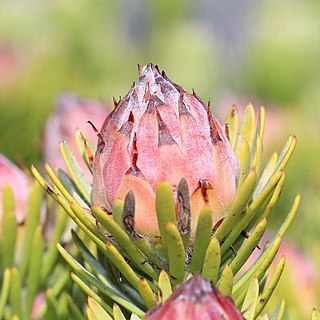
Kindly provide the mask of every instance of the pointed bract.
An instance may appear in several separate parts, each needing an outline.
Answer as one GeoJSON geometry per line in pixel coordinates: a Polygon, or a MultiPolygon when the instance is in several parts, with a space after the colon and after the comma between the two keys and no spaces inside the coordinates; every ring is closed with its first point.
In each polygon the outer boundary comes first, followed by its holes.
{"type": "Polygon", "coordinates": [[[139,69],[139,79],[131,88],[129,92],[122,100],[118,102],[117,106],[105,121],[100,132],[102,136],[94,160],[93,204],[110,209],[113,202],[118,198],[124,200],[125,195],[132,190],[136,197],[136,227],[139,233],[154,234],[160,234],[157,225],[154,194],[159,183],[166,180],[171,186],[176,200],[176,189],[181,179],[186,178],[191,198],[191,230],[195,231],[198,214],[204,205],[209,205],[212,211],[213,221],[215,223],[225,216],[227,210],[236,194],[239,171],[238,161],[221,126],[211,113],[208,107],[194,94],[190,94],[161,74],[157,68],[151,64],[139,69]],[[136,192],[141,189],[148,190],[145,197],[139,196],[136,192]],[[198,187],[204,180],[207,190],[198,187]]]}

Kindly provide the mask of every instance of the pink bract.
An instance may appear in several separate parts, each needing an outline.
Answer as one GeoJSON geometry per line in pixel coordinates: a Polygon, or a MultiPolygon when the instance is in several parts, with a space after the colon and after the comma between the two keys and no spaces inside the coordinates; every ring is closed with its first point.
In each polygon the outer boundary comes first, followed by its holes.
{"type": "Polygon", "coordinates": [[[203,279],[200,274],[196,274],[189,280],[184,283],[176,290],[173,293],[164,304],[158,306],[148,311],[144,319],[147,320],[195,320],[242,320],[244,319],[242,315],[235,305],[231,298],[223,296],[209,281],[203,279]]]}
{"type": "Polygon", "coordinates": [[[77,157],[82,168],[87,177],[90,179],[91,175],[80,155],[76,144],[75,135],[76,129],[80,129],[86,136],[88,140],[96,144],[97,140],[96,134],[87,122],[90,121],[97,127],[101,126],[108,112],[107,106],[95,100],[84,99],[80,98],[73,94],[66,94],[59,97],[57,101],[57,105],[55,113],[52,114],[47,121],[44,133],[43,146],[44,158],[50,165],[54,165],[64,169],[66,168],[59,148],[59,142],[63,141],[67,141],[76,157],[77,157]]]}
{"type": "Polygon", "coordinates": [[[239,171],[238,161],[221,126],[217,120],[211,113],[210,109],[195,93],[190,94],[168,79],[164,72],[160,72],[158,68],[151,64],[139,69],[139,80],[133,84],[129,92],[117,105],[105,120],[100,132],[101,136],[94,159],[93,186],[93,204],[103,207],[106,211],[110,211],[114,200],[118,198],[123,200],[129,191],[133,191],[136,199],[136,212],[135,217],[137,230],[144,233],[159,234],[157,223],[155,204],[155,192],[159,182],[166,181],[171,185],[174,196],[178,184],[183,176],[187,181],[191,197],[192,229],[195,230],[195,225],[199,214],[204,205],[208,205],[212,211],[213,221],[215,223],[225,216],[227,210],[235,196],[239,171]]]}

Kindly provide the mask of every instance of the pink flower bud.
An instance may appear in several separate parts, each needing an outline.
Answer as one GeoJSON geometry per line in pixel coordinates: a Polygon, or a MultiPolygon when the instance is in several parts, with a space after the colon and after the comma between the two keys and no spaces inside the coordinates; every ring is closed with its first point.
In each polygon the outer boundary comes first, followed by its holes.
{"type": "Polygon", "coordinates": [[[2,198],[3,190],[6,185],[10,185],[13,191],[15,199],[16,210],[16,214],[17,222],[20,223],[24,221],[26,215],[27,207],[27,197],[29,186],[29,181],[25,173],[21,170],[5,157],[0,154],[0,221],[2,218],[3,209],[2,204],[2,198]]]}
{"type": "Polygon", "coordinates": [[[69,144],[75,156],[79,159],[79,163],[88,177],[92,176],[91,175],[80,155],[76,146],[75,133],[75,129],[80,129],[87,137],[89,141],[96,143],[97,137],[90,125],[86,123],[89,119],[97,128],[101,126],[105,117],[108,112],[106,106],[99,102],[91,100],[84,100],[72,94],[67,94],[60,97],[57,102],[56,112],[48,119],[44,132],[43,146],[44,158],[50,164],[65,169],[65,165],[60,153],[59,142],[66,140],[69,144]]]}
{"type": "Polygon", "coordinates": [[[234,304],[231,298],[223,296],[210,282],[201,278],[200,274],[197,274],[184,283],[175,291],[173,293],[164,304],[158,306],[148,311],[144,319],[147,320],[176,320],[180,319],[187,320],[191,319],[204,320],[208,320],[212,319],[217,320],[244,320],[243,316],[234,304]]]}
{"type": "Polygon", "coordinates": [[[189,94],[178,85],[170,81],[164,73],[161,74],[157,67],[150,64],[139,70],[139,79],[131,88],[128,94],[120,101],[106,119],[101,129],[101,134],[94,160],[93,185],[93,203],[110,211],[114,200],[118,198],[123,200],[129,191],[133,191],[136,200],[135,221],[137,230],[142,233],[159,234],[157,223],[155,204],[155,192],[159,182],[166,181],[172,186],[173,193],[176,198],[176,188],[183,176],[186,180],[190,191],[192,227],[195,231],[195,225],[199,214],[204,205],[208,205],[212,211],[213,223],[217,222],[224,216],[236,193],[239,168],[238,161],[221,126],[217,120],[211,113],[209,107],[205,105],[195,93],[189,94]]]}

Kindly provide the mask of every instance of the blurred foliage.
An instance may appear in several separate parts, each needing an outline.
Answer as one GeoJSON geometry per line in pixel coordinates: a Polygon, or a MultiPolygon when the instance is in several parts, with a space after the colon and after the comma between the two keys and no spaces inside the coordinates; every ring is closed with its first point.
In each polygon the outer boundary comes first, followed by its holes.
{"type": "MultiPolygon", "coordinates": [[[[228,4],[201,0],[197,5],[190,1],[154,1],[140,0],[133,2],[128,0],[114,1],[108,0],[32,1],[0,1],[0,151],[15,160],[22,159],[28,166],[41,160],[41,133],[46,119],[52,109],[52,101],[61,91],[73,91],[81,95],[103,100],[111,104],[111,95],[117,96],[125,94],[131,80],[135,78],[137,62],[142,65],[150,61],[161,66],[179,83],[190,91],[193,87],[204,100],[211,95],[213,104],[218,105],[223,92],[230,90],[245,97],[247,101],[262,101],[267,110],[271,107],[284,115],[282,136],[275,140],[269,152],[275,151],[291,132],[298,136],[298,145],[292,163],[288,166],[285,192],[289,197],[300,190],[302,197],[302,203],[296,220],[288,232],[304,250],[309,251],[312,246],[319,244],[320,219],[319,214],[320,170],[318,165],[320,152],[318,121],[320,116],[320,58],[320,6],[318,1],[310,0],[302,1],[296,0],[288,1],[265,0],[258,3],[250,1],[232,1],[228,4]],[[236,46],[234,38],[240,39],[236,46]]],[[[277,225],[289,208],[291,202],[283,196],[276,208],[278,219],[273,216],[273,225],[277,225]]]]}

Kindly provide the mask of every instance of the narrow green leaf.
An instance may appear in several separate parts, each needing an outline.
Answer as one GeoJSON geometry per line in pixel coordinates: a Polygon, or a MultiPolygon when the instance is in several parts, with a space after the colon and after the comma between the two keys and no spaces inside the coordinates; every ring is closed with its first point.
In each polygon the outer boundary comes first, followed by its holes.
{"type": "Polygon", "coordinates": [[[98,262],[85,245],[74,231],[72,229],[72,238],[74,242],[78,248],[81,254],[85,260],[91,267],[99,280],[105,285],[113,290],[118,295],[126,299],[126,296],[121,292],[117,286],[115,286],[105,268],[98,262]]]}
{"type": "Polygon", "coordinates": [[[231,145],[234,150],[235,148],[237,138],[238,130],[238,111],[236,105],[232,105],[227,115],[226,122],[228,124],[229,130],[229,140],[231,145]]]}
{"type": "Polygon", "coordinates": [[[256,172],[259,177],[262,171],[263,152],[263,145],[262,140],[260,136],[256,136],[256,140],[254,145],[254,149],[251,158],[252,156],[251,163],[251,168],[255,170],[256,172]]]}
{"type": "Polygon", "coordinates": [[[73,179],[75,184],[86,200],[90,203],[91,197],[91,186],[83,172],[70,147],[66,141],[60,143],[60,150],[61,152],[67,167],[73,179]]]}
{"type": "Polygon", "coordinates": [[[54,267],[58,257],[58,252],[56,248],[56,244],[61,238],[66,228],[69,221],[69,217],[64,210],[60,207],[59,206],[57,214],[58,216],[57,218],[52,236],[48,245],[48,249],[46,254],[44,257],[44,262],[43,267],[41,271],[41,278],[44,282],[46,280],[52,271],[54,267]]]}
{"type": "Polygon", "coordinates": [[[79,320],[86,320],[86,319],[81,309],[80,311],[78,307],[75,303],[70,295],[67,296],[67,297],[69,309],[70,311],[70,316],[72,316],[72,319],[79,320]]]}
{"type": "Polygon", "coordinates": [[[150,276],[155,280],[158,278],[158,274],[149,263],[146,258],[142,253],[135,245],[129,236],[113,219],[102,210],[100,208],[93,206],[92,208],[92,212],[94,216],[101,224],[105,228],[111,233],[118,243],[124,250],[130,258],[137,266],[140,269],[150,276]]]}
{"type": "Polygon", "coordinates": [[[164,247],[166,247],[166,229],[168,222],[176,224],[176,218],[175,203],[171,186],[167,182],[163,182],[158,185],[156,193],[156,207],[158,223],[162,240],[164,247]]]}
{"type": "Polygon", "coordinates": [[[119,306],[115,304],[113,306],[113,312],[114,320],[126,320],[126,319],[119,306]]]}
{"type": "Polygon", "coordinates": [[[88,299],[88,301],[89,311],[90,309],[94,316],[93,320],[94,319],[99,320],[112,320],[112,318],[98,302],[94,299],[89,296],[88,299]]]}
{"type": "MultiPolygon", "coordinates": [[[[124,307],[130,311],[135,313],[140,316],[144,312],[134,305],[128,300],[123,298],[116,293],[113,289],[107,286],[94,276],[77,261],[59,244],[57,244],[57,248],[62,256],[73,269],[79,277],[81,277],[85,279],[102,292],[116,302],[124,307]]],[[[137,283],[139,279],[135,272],[133,271],[121,255],[110,243],[110,248],[108,248],[107,254],[110,260],[116,265],[119,270],[128,281],[137,279],[135,283],[137,289],[137,283]]],[[[91,294],[90,296],[94,298],[91,294]]]]}
{"type": "Polygon", "coordinates": [[[278,234],[273,241],[268,245],[254,264],[250,268],[234,285],[233,292],[233,296],[236,297],[240,295],[237,293],[243,294],[243,290],[245,289],[249,282],[251,278],[255,275],[258,279],[262,279],[264,274],[269,267],[273,260],[279,248],[281,242],[281,238],[278,234]]]}
{"type": "Polygon", "coordinates": [[[32,256],[30,259],[28,269],[27,285],[26,304],[26,315],[30,315],[31,313],[33,302],[37,292],[40,285],[40,277],[42,265],[43,258],[44,244],[44,240],[42,234],[42,229],[41,225],[38,225],[35,231],[32,244],[32,256]]]}
{"type": "Polygon", "coordinates": [[[80,277],[73,273],[71,273],[71,277],[73,280],[81,289],[88,297],[90,297],[98,302],[100,306],[102,306],[105,311],[109,314],[112,315],[112,308],[103,301],[101,297],[97,294],[83,281],[82,281],[80,277]]]}
{"type": "Polygon", "coordinates": [[[166,229],[166,240],[168,255],[170,275],[174,283],[182,283],[184,278],[185,262],[185,250],[182,238],[178,229],[175,223],[168,222],[166,229]]]}
{"type": "Polygon", "coordinates": [[[221,246],[221,251],[223,255],[239,236],[241,232],[245,229],[247,225],[259,210],[264,202],[267,198],[272,192],[279,181],[283,173],[279,172],[273,177],[260,195],[253,202],[249,207],[246,213],[242,218],[237,225],[234,225],[232,230],[221,246]]]}
{"type": "Polygon", "coordinates": [[[246,228],[250,231],[258,221],[264,218],[268,218],[271,211],[276,204],[280,196],[283,189],[286,175],[283,171],[283,173],[273,192],[273,193],[265,209],[266,210],[259,210],[258,214],[254,216],[246,228]]]}
{"type": "Polygon", "coordinates": [[[247,292],[243,303],[241,311],[243,315],[244,315],[246,320],[252,320],[254,319],[255,311],[256,306],[259,293],[259,285],[257,277],[254,276],[251,281],[247,292]]]}
{"type": "Polygon", "coordinates": [[[32,246],[33,236],[37,226],[39,223],[41,208],[43,204],[43,193],[41,187],[38,183],[34,183],[30,189],[28,196],[27,213],[25,224],[25,230],[23,244],[22,257],[20,269],[21,277],[24,278],[26,274],[30,258],[30,255],[32,251],[32,246]]]}
{"type": "Polygon", "coordinates": [[[232,269],[233,275],[236,275],[237,273],[251,255],[253,250],[255,249],[263,235],[265,231],[267,224],[267,223],[266,219],[263,219],[256,227],[243,246],[241,247],[233,261],[231,262],[230,267],[232,269]]]}
{"type": "Polygon", "coordinates": [[[78,149],[87,166],[91,173],[92,173],[92,159],[89,158],[89,156],[88,152],[90,152],[90,156],[94,155],[95,151],[95,147],[93,145],[88,139],[85,134],[78,129],[77,129],[75,133],[75,138],[77,146],[78,149]]]}
{"type": "Polygon", "coordinates": [[[106,244],[107,248],[107,252],[110,259],[119,270],[130,283],[137,289],[138,289],[138,284],[139,278],[137,275],[125,260],[121,254],[119,252],[111,243],[106,244]]]}
{"type": "MultiPolygon", "coordinates": [[[[215,234],[220,243],[224,239],[227,234],[233,229],[234,230],[235,225],[239,225],[237,223],[241,217],[246,206],[248,202],[252,195],[253,190],[256,182],[256,171],[251,171],[241,187],[225,218],[217,230],[215,234]]],[[[227,248],[229,248],[232,243],[230,243],[227,248]]],[[[244,220],[244,217],[240,222],[244,220]]],[[[222,253],[226,252],[222,250],[222,253]]],[[[240,232],[244,229],[242,228],[240,232]]],[[[247,213],[245,216],[246,217],[247,213]]]]}
{"type": "Polygon", "coordinates": [[[2,245],[1,252],[2,250],[2,256],[1,258],[2,262],[2,266],[4,269],[12,267],[14,262],[15,249],[17,233],[17,223],[15,211],[15,203],[13,191],[11,187],[8,185],[3,188],[2,201],[3,208],[2,225],[0,225],[2,229],[2,245]]]}
{"type": "Polygon", "coordinates": [[[7,301],[9,294],[10,288],[11,274],[11,270],[9,269],[5,269],[3,274],[2,289],[1,287],[0,298],[0,319],[3,319],[3,315],[4,311],[7,301]]]}
{"type": "Polygon", "coordinates": [[[216,283],[218,278],[220,267],[221,260],[220,245],[218,240],[214,237],[211,240],[206,252],[205,258],[202,271],[202,275],[204,278],[216,283]]]}
{"type": "Polygon", "coordinates": [[[277,285],[280,278],[284,269],[285,263],[285,257],[281,257],[281,258],[271,279],[269,283],[265,289],[263,291],[259,299],[255,312],[255,317],[257,317],[262,312],[264,308],[267,304],[274,290],[277,285]]]}
{"type": "Polygon", "coordinates": [[[256,136],[260,136],[262,140],[264,136],[265,126],[266,115],[265,108],[262,106],[261,106],[259,111],[259,115],[257,125],[256,132],[256,136]]]}
{"type": "Polygon", "coordinates": [[[279,235],[282,237],[291,223],[296,213],[299,206],[300,200],[300,194],[299,194],[295,197],[293,205],[290,211],[285,220],[282,224],[278,232],[278,236],[279,235]]]}
{"type": "Polygon", "coordinates": [[[250,148],[248,143],[246,139],[240,135],[239,134],[238,140],[239,138],[239,142],[237,145],[236,153],[237,157],[239,160],[240,167],[240,171],[238,185],[238,191],[249,174],[251,161],[250,156],[251,158],[250,152],[250,148]]]}
{"type": "Polygon", "coordinates": [[[275,170],[279,171],[284,169],[287,163],[291,157],[296,145],[297,140],[295,136],[290,136],[285,145],[279,157],[275,170]]]}
{"type": "Polygon", "coordinates": [[[48,320],[54,320],[59,319],[57,312],[57,302],[55,297],[51,289],[48,289],[46,293],[46,308],[45,319],[48,320]]]}
{"type": "Polygon", "coordinates": [[[312,313],[311,320],[320,320],[320,312],[314,308],[312,311],[312,313]]]}
{"type": "Polygon", "coordinates": [[[140,320],[142,319],[135,314],[131,314],[130,320],[140,320]]]}
{"type": "Polygon", "coordinates": [[[275,311],[270,318],[270,320],[282,320],[284,315],[285,307],[285,301],[283,298],[280,303],[277,307],[275,311]]]}
{"type": "Polygon", "coordinates": [[[22,288],[20,271],[15,267],[14,266],[11,270],[11,278],[10,291],[10,295],[9,300],[13,315],[14,314],[20,318],[22,317],[21,308],[21,300],[22,288]]]}
{"type": "Polygon", "coordinates": [[[116,199],[113,204],[112,209],[112,217],[115,222],[123,229],[125,229],[123,223],[122,219],[122,215],[124,204],[124,203],[122,200],[118,199],[116,199]]]}
{"type": "Polygon", "coordinates": [[[212,229],[212,216],[211,211],[209,207],[205,206],[201,211],[198,220],[196,230],[195,238],[193,248],[193,252],[190,267],[190,271],[193,275],[197,272],[201,272],[203,264],[205,257],[206,251],[210,242],[212,229]]]}
{"type": "Polygon", "coordinates": [[[271,156],[266,165],[259,180],[256,188],[253,195],[253,199],[255,199],[262,191],[273,174],[274,174],[276,166],[278,159],[278,155],[275,151],[271,156]]]}
{"type": "Polygon", "coordinates": [[[217,281],[217,286],[219,290],[223,295],[227,296],[231,296],[233,285],[233,274],[231,269],[227,264],[224,269],[218,282],[217,281]]]}
{"type": "Polygon", "coordinates": [[[158,289],[159,287],[158,294],[158,300],[163,303],[164,302],[168,299],[172,292],[172,289],[169,276],[168,275],[163,269],[160,273],[158,283],[158,289]]]}
{"type": "Polygon", "coordinates": [[[248,141],[250,148],[252,147],[254,139],[255,131],[255,112],[253,107],[251,103],[246,106],[246,107],[244,111],[240,132],[243,137],[248,141]]]}
{"type": "Polygon", "coordinates": [[[155,306],[156,304],[156,300],[155,295],[145,278],[141,277],[140,278],[138,284],[138,290],[146,305],[148,309],[149,309],[155,306]]]}
{"type": "MultiPolygon", "coordinates": [[[[100,232],[100,231],[97,227],[95,218],[90,214],[90,212],[81,207],[75,203],[74,202],[69,205],[71,209],[78,218],[90,231],[92,233],[103,242],[107,241],[108,237],[100,232]]],[[[105,213],[103,214],[107,216],[105,213]]]]}
{"type": "MultiPolygon", "coordinates": [[[[66,199],[69,202],[73,202],[74,200],[72,196],[72,190],[71,192],[66,189],[64,185],[59,179],[48,163],[45,163],[45,169],[49,176],[51,180],[56,187],[66,199]]],[[[75,189],[75,185],[73,188],[75,189]]]]}

